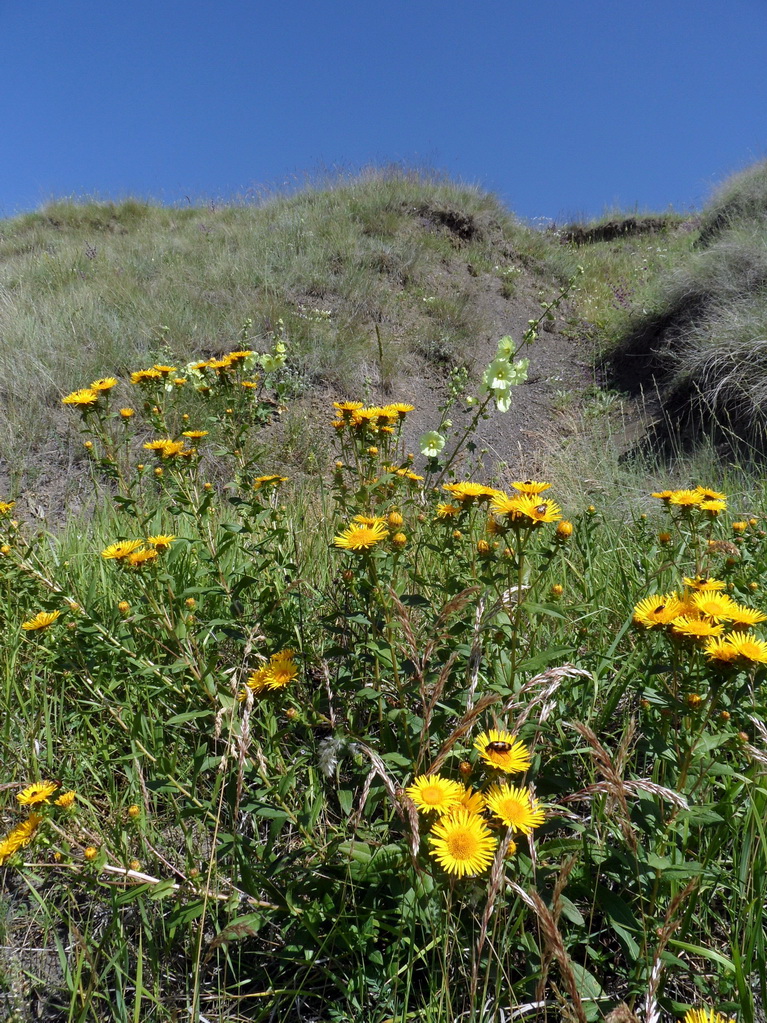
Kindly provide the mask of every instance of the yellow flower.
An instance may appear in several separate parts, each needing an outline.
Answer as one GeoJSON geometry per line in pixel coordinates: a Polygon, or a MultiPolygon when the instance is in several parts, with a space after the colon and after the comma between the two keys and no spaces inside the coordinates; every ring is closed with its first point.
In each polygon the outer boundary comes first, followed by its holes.
{"type": "Polygon", "coordinates": [[[131,373],[131,383],[140,385],[150,381],[162,379],[162,374],[155,368],[137,371],[131,373]]]}
{"type": "Polygon", "coordinates": [[[138,804],[131,804],[127,810],[128,816],[133,819],[137,818],[140,814],[140,808],[138,804]]]}
{"type": "Polygon", "coordinates": [[[699,576],[694,578],[686,577],[683,578],[684,585],[691,589],[698,591],[720,591],[726,589],[726,582],[713,578],[699,576]]]}
{"type": "Polygon", "coordinates": [[[349,526],[333,539],[336,547],[356,552],[366,552],[386,538],[389,534],[383,523],[379,521],[373,525],[353,524],[349,526]]]}
{"type": "Polygon", "coordinates": [[[62,399],[63,404],[85,407],[96,405],[100,394],[92,388],[84,388],[71,393],[62,399]]]}
{"type": "Polygon", "coordinates": [[[669,499],[669,504],[681,507],[694,507],[699,506],[704,499],[703,495],[698,491],[686,489],[673,491],[669,499]]]}
{"type": "Polygon", "coordinates": [[[458,876],[475,876],[491,865],[497,844],[497,839],[492,833],[482,818],[464,809],[460,809],[436,822],[431,831],[431,853],[445,871],[458,876]]]}
{"type": "Polygon", "coordinates": [[[156,371],[164,377],[169,375],[172,372],[176,372],[178,367],[156,364],[151,368],[156,371]]]}
{"type": "Polygon", "coordinates": [[[707,657],[711,660],[716,662],[720,665],[731,664],[737,659],[737,653],[733,645],[728,638],[711,638],[705,642],[704,652],[707,657]]]}
{"type": "Polygon", "coordinates": [[[703,615],[716,621],[725,621],[730,620],[732,613],[736,612],[737,606],[734,600],[726,594],[708,591],[693,593],[692,602],[698,612],[703,615]]]}
{"type": "Polygon", "coordinates": [[[35,631],[44,629],[54,623],[61,614],[59,610],[51,612],[46,612],[40,611],[32,618],[22,623],[21,628],[26,631],[35,631]]]}
{"type": "Polygon", "coordinates": [[[406,545],[407,541],[407,537],[405,533],[401,532],[397,532],[392,538],[392,544],[398,548],[402,548],[406,545]]]}
{"type": "Polygon", "coordinates": [[[129,602],[123,600],[119,602],[117,606],[119,611],[123,614],[127,614],[130,610],[130,606],[129,602]]]}
{"type": "Polygon", "coordinates": [[[488,809],[498,817],[506,825],[523,834],[528,834],[543,823],[545,816],[544,812],[527,787],[512,786],[507,783],[493,785],[487,792],[485,798],[488,809]]]}
{"type": "Polygon", "coordinates": [[[95,859],[98,854],[98,849],[93,846],[89,846],[84,849],[83,854],[84,858],[89,861],[95,859]]]}
{"type": "Polygon", "coordinates": [[[512,482],[511,486],[521,493],[527,495],[536,496],[551,487],[551,483],[530,480],[520,481],[512,482]]]}
{"type": "Polygon", "coordinates": [[[443,489],[449,492],[453,499],[461,501],[484,500],[488,500],[495,497],[500,491],[474,482],[469,481],[452,484],[443,484],[443,489]]]}
{"type": "Polygon", "coordinates": [[[72,789],[61,794],[54,802],[55,805],[66,809],[72,806],[76,798],[76,792],[72,789]]]}
{"type": "Polygon", "coordinates": [[[130,567],[139,568],[158,557],[158,550],[154,549],[141,549],[129,554],[125,560],[130,567]]]}
{"type": "Polygon", "coordinates": [[[441,814],[445,814],[460,803],[464,793],[464,787],[458,782],[445,778],[438,774],[418,776],[406,790],[406,794],[415,804],[418,810],[423,813],[435,811],[441,814]]]}
{"type": "Polygon", "coordinates": [[[700,494],[705,500],[722,501],[726,501],[727,495],[723,493],[715,491],[712,489],[700,486],[696,487],[696,492],[700,494]]]}
{"type": "Polygon", "coordinates": [[[146,542],[154,547],[159,551],[164,551],[169,549],[171,543],[176,539],[175,535],[160,534],[148,537],[146,542]]]}
{"type": "Polygon", "coordinates": [[[468,787],[464,791],[457,809],[464,809],[473,814],[479,814],[485,809],[486,803],[485,796],[480,792],[468,787]]]}
{"type": "Polygon", "coordinates": [[[48,798],[60,787],[60,783],[55,781],[40,781],[42,782],[32,784],[17,794],[17,801],[22,805],[33,805],[42,802],[47,802],[48,798]]]}
{"type": "Polygon", "coordinates": [[[730,609],[730,615],[729,619],[735,628],[750,627],[761,623],[767,620],[767,615],[758,610],[742,605],[736,603],[734,608],[730,609]]]}
{"type": "Polygon", "coordinates": [[[724,630],[723,624],[715,624],[703,618],[694,618],[687,616],[680,616],[673,621],[672,626],[672,630],[676,635],[698,639],[720,636],[724,630]]]}
{"type": "Polygon", "coordinates": [[[481,760],[488,766],[502,771],[506,773],[515,773],[526,771],[530,766],[530,758],[528,748],[509,732],[504,730],[489,729],[478,736],[474,743],[474,747],[478,752],[481,760]]]}
{"type": "Polygon", "coordinates": [[[110,545],[101,552],[102,558],[109,560],[115,560],[120,561],[125,559],[143,545],[143,540],[138,539],[134,540],[127,540],[116,542],[110,545]]]}
{"type": "Polygon", "coordinates": [[[101,378],[91,383],[90,388],[98,392],[103,391],[107,391],[116,386],[118,381],[113,377],[109,377],[105,378],[101,378]]]}
{"type": "Polygon", "coordinates": [[[713,1008],[708,1009],[703,1008],[690,1010],[684,1015],[683,1023],[736,1023],[733,1019],[726,1017],[719,1013],[715,1012],[713,1008]]]}
{"type": "Polygon", "coordinates": [[[126,420],[130,418],[135,414],[135,410],[129,407],[121,408],[119,413],[122,418],[126,420]]]}
{"type": "Polygon", "coordinates": [[[403,516],[397,511],[391,511],[388,515],[386,520],[388,525],[392,528],[396,528],[402,526],[404,521],[403,516]]]}
{"type": "Polygon", "coordinates": [[[43,818],[41,814],[31,813],[27,819],[16,826],[0,844],[0,866],[13,854],[30,843],[36,832],[43,818]]]}
{"type": "Polygon", "coordinates": [[[733,633],[727,638],[732,646],[738,659],[747,661],[751,663],[767,663],[767,642],[760,640],[751,633],[733,633]]]}
{"type": "Polygon", "coordinates": [[[450,519],[460,514],[463,510],[461,506],[450,503],[438,503],[437,508],[437,519],[450,519]]]}
{"type": "Polygon", "coordinates": [[[186,430],[188,431],[183,431],[182,436],[192,439],[197,440],[201,439],[208,435],[208,431],[204,430],[186,430]]]}
{"type": "Polygon", "coordinates": [[[634,608],[633,620],[635,624],[648,628],[667,625],[683,613],[683,605],[675,593],[660,595],[652,595],[641,600],[634,608]]]}
{"type": "Polygon", "coordinates": [[[253,484],[253,489],[258,490],[263,486],[276,486],[287,481],[289,477],[271,474],[257,477],[253,484]]]}
{"type": "Polygon", "coordinates": [[[674,492],[670,490],[662,490],[664,491],[655,492],[650,495],[654,498],[660,499],[667,503],[669,502],[674,492]]]}
{"type": "Polygon", "coordinates": [[[573,524],[565,519],[557,523],[556,532],[557,537],[564,539],[569,538],[573,532],[573,524]]]}
{"type": "Polygon", "coordinates": [[[518,513],[527,518],[536,524],[553,522],[562,518],[561,511],[556,502],[542,499],[536,496],[521,494],[518,501],[518,513]]]}
{"type": "Polygon", "coordinates": [[[9,514],[15,505],[16,501],[5,502],[7,501],[0,501],[0,515],[4,516],[9,514]]]}
{"type": "Polygon", "coordinates": [[[409,404],[400,402],[391,403],[386,406],[386,412],[394,412],[400,419],[404,418],[406,414],[414,410],[415,407],[409,404]]]}

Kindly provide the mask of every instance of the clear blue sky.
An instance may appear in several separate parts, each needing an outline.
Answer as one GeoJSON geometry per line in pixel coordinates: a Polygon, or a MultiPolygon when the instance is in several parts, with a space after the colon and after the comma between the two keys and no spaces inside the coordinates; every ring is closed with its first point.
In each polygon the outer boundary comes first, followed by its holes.
{"type": "Polygon", "coordinates": [[[599,215],[608,207],[651,209],[698,207],[726,175],[767,155],[767,0],[249,0],[0,0],[0,217],[37,207],[54,196],[145,197],[167,203],[231,196],[302,180],[322,169],[399,162],[433,167],[490,189],[525,218],[599,215]]]}

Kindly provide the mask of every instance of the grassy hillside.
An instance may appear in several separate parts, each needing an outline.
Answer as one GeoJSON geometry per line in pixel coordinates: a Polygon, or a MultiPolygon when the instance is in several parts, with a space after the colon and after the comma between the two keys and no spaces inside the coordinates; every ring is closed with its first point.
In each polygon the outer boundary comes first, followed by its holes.
{"type": "Polygon", "coordinates": [[[620,388],[658,392],[668,431],[675,431],[692,443],[702,432],[713,432],[741,451],[744,445],[763,455],[767,436],[767,184],[767,164],[760,164],[726,182],[704,210],[689,247],[666,271],[657,275],[643,296],[641,306],[632,308],[617,332],[617,344],[611,355],[613,378],[620,388]]]}
{"type": "Polygon", "coordinates": [[[263,205],[167,209],[130,201],[119,205],[55,203],[38,212],[0,223],[0,365],[2,389],[0,458],[19,459],[30,445],[43,441],[58,420],[53,413],[62,395],[106,373],[120,376],[159,360],[179,364],[225,350],[240,339],[263,350],[278,331],[290,341],[296,392],[324,383],[344,393],[407,379],[416,361],[432,365],[438,374],[450,365],[471,362],[474,340],[483,330],[481,293],[454,282],[451,272],[458,266],[483,282],[489,277],[511,298],[519,275],[544,275],[547,284],[562,261],[541,236],[519,224],[494,198],[478,190],[420,176],[371,174],[327,188],[273,199],[263,205]]]}
{"type": "MultiPolygon", "coordinates": [[[[621,217],[540,233],[521,225],[490,196],[436,179],[376,174],[250,208],[165,210],[138,204],[59,204],[0,226],[5,466],[12,473],[34,443],[17,491],[0,494],[0,1020],[82,1023],[247,1023],[453,1023],[661,1021],[757,1023],[767,1000],[767,845],[764,834],[767,757],[767,492],[762,478],[711,458],[621,459],[637,417],[631,399],[593,383],[589,364],[660,310],[658,297],[681,272],[719,279],[730,308],[744,310],[756,261],[743,219],[721,227],[701,249],[699,226],[675,216],[621,217]],[[34,488],[74,466],[94,496],[46,530],[34,488]],[[418,448],[420,403],[437,419],[418,448]],[[511,355],[506,332],[520,342],[528,330],[532,345],[511,355]],[[503,435],[488,432],[497,417],[514,425],[503,435]],[[581,264],[567,302],[556,299],[581,264]],[[529,378],[514,360],[530,352],[529,378]]],[[[667,365],[647,338],[635,364],[667,365]]]]}

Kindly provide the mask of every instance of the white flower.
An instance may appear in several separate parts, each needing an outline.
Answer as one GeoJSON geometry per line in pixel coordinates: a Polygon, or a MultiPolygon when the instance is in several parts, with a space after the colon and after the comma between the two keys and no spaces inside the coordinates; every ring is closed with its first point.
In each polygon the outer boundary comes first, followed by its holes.
{"type": "Polygon", "coordinates": [[[432,430],[425,433],[421,436],[419,443],[421,453],[427,457],[436,457],[443,449],[446,442],[445,437],[436,431],[432,430]]]}
{"type": "Polygon", "coordinates": [[[498,341],[497,358],[508,360],[513,357],[516,351],[515,343],[510,335],[506,335],[498,341]]]}

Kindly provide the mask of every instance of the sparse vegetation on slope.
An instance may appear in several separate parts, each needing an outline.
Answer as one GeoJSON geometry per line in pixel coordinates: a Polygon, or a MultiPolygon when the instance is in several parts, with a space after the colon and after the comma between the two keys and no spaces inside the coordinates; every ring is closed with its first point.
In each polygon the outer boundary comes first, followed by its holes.
{"type": "Polygon", "coordinates": [[[767,429],[767,354],[767,169],[760,165],[730,181],[703,212],[701,233],[676,264],[657,276],[643,298],[641,309],[631,309],[624,321],[622,336],[611,356],[615,382],[626,390],[658,391],[669,423],[693,443],[708,424],[737,447],[741,442],[764,452],[767,429]]]}

